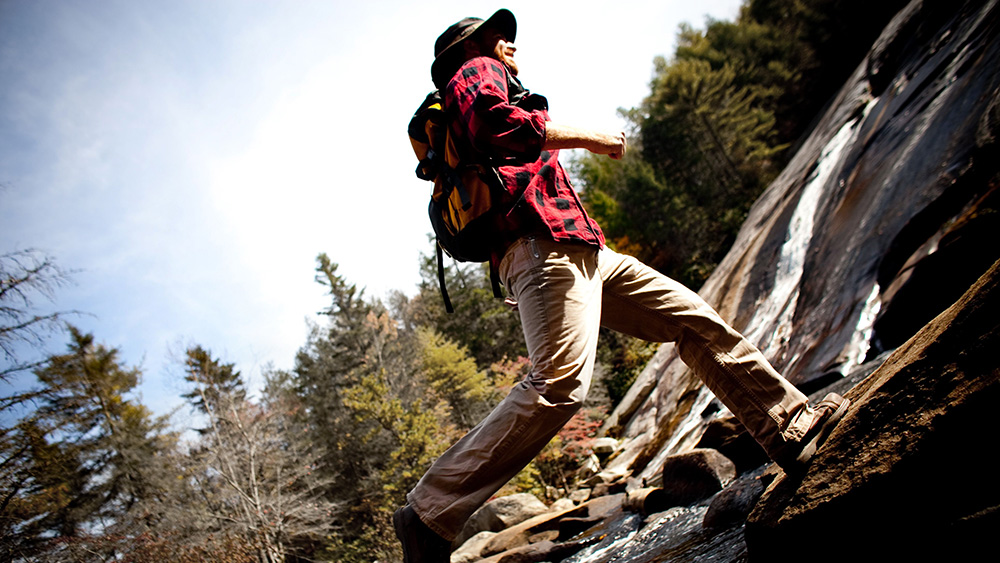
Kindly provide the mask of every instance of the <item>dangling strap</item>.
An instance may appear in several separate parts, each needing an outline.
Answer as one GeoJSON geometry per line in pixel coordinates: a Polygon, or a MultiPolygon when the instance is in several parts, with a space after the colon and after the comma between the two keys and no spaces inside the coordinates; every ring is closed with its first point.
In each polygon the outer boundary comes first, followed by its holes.
{"type": "Polygon", "coordinates": [[[435,243],[436,249],[438,269],[438,276],[440,289],[447,313],[452,314],[454,310],[446,288],[444,267],[443,260],[443,250],[440,244],[435,243]]]}
{"type": "MultiPolygon", "coordinates": [[[[447,291],[445,279],[445,273],[443,261],[443,251],[440,244],[435,244],[436,248],[439,285],[442,297],[447,313],[454,313],[454,309],[447,291]]],[[[491,263],[490,266],[490,277],[491,285],[494,297],[500,299],[504,298],[499,277],[498,269],[491,263]]]]}
{"type": "Polygon", "coordinates": [[[493,265],[493,261],[491,259],[490,266],[490,279],[494,297],[498,299],[503,299],[504,297],[501,287],[499,276],[498,268],[493,265]]]}

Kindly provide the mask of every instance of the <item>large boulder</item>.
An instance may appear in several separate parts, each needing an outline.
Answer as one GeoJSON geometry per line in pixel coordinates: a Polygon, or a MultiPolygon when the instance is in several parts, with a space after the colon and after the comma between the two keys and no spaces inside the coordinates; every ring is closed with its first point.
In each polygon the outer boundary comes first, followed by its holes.
{"type": "Polygon", "coordinates": [[[672,506],[686,505],[709,497],[721,490],[736,478],[736,468],[732,461],[714,449],[700,448],[682,454],[678,454],[668,457],[662,469],[663,490],[669,498],[672,506]]]}
{"type": "Polygon", "coordinates": [[[962,298],[899,348],[875,373],[848,393],[853,405],[802,478],[776,478],[749,517],[745,536],[752,561],[774,560],[776,544],[785,553],[803,553],[824,545],[837,549],[831,538],[848,539],[863,531],[872,541],[864,550],[866,560],[889,556],[892,560],[970,560],[993,550],[996,530],[1000,529],[1000,483],[989,472],[989,446],[996,443],[996,406],[1000,401],[1000,260],[962,298]]]}

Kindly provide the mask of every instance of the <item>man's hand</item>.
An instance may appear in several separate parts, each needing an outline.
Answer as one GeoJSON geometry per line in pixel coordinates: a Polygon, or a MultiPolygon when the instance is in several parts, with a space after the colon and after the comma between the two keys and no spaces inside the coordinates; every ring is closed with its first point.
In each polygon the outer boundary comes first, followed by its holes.
{"type": "Polygon", "coordinates": [[[572,148],[582,148],[594,153],[607,155],[613,159],[618,160],[624,156],[627,146],[626,138],[624,133],[610,134],[577,128],[546,122],[546,137],[544,148],[550,150],[572,148]]]}
{"type": "MultiPolygon", "coordinates": [[[[616,135],[611,136],[612,138],[612,150],[606,153],[601,154],[608,154],[609,157],[616,160],[622,159],[626,151],[627,145],[627,140],[624,132],[621,132],[616,135]]],[[[591,152],[597,152],[596,150],[591,152]]]]}

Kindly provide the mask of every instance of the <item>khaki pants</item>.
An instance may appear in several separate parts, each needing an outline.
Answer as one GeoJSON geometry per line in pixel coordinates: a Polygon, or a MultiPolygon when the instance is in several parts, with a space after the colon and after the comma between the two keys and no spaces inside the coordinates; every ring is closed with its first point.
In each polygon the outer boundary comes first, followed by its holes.
{"type": "Polygon", "coordinates": [[[582,405],[591,382],[600,325],[650,341],[675,341],[680,356],[702,379],[712,392],[730,409],[773,458],[788,441],[796,442],[809,427],[814,415],[804,395],[779,375],[756,348],[730,327],[697,294],[629,256],[584,245],[559,243],[544,239],[522,238],[508,250],[498,269],[507,291],[516,299],[532,365],[532,372],[478,425],[437,460],[407,497],[422,521],[446,539],[454,539],[474,511],[533,459],[537,454],[582,405]]]}

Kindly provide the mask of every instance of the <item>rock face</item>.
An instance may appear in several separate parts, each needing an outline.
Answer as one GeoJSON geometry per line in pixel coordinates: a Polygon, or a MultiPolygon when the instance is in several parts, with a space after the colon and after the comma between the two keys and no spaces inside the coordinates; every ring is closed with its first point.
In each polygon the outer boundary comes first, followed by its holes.
{"type": "Polygon", "coordinates": [[[770,548],[779,544],[794,552],[828,542],[831,537],[849,538],[858,530],[878,530],[876,543],[866,549],[866,557],[889,557],[893,560],[969,560],[990,550],[1000,523],[1000,483],[991,477],[976,478],[976,466],[984,460],[983,446],[996,442],[996,407],[1000,396],[1000,280],[1000,260],[961,299],[898,349],[878,371],[848,393],[853,407],[825,444],[803,479],[779,478],[761,499],[748,520],[746,538],[751,560],[768,560],[770,548]]]}
{"type": "MultiPolygon", "coordinates": [[[[756,202],[733,248],[699,293],[746,336],[792,381],[804,389],[844,374],[885,349],[897,347],[960,296],[1000,255],[1000,198],[996,181],[1000,160],[997,140],[1000,120],[1000,54],[997,1],[914,1],[897,15],[778,178],[756,202]]],[[[611,469],[628,469],[643,480],[654,476],[666,455],[690,450],[721,408],[666,343],[607,421],[606,432],[624,440],[611,469]]]]}

